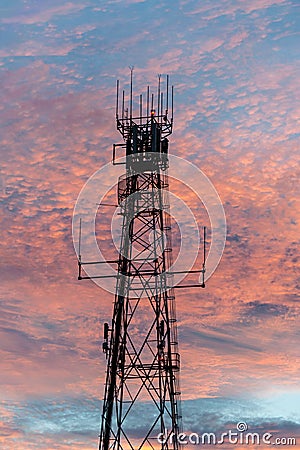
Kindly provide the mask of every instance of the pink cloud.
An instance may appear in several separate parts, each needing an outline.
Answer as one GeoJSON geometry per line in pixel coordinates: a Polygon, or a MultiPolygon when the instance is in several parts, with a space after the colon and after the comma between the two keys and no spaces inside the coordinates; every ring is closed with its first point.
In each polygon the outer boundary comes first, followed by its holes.
{"type": "Polygon", "coordinates": [[[39,42],[36,40],[30,40],[9,49],[0,50],[0,57],[4,57],[33,56],[65,56],[79,45],[75,43],[62,43],[59,47],[55,44],[39,42]]]}
{"type": "Polygon", "coordinates": [[[66,15],[74,13],[80,11],[86,7],[86,5],[81,5],[70,2],[61,5],[57,5],[49,8],[44,7],[39,11],[31,11],[27,13],[17,15],[12,17],[4,18],[1,21],[6,24],[19,23],[31,25],[32,24],[48,22],[55,16],[60,15],[66,15]]]}
{"type": "Polygon", "coordinates": [[[227,44],[226,42],[226,49],[230,50],[238,46],[247,39],[249,35],[248,32],[244,31],[239,31],[241,32],[235,33],[229,40],[227,44]]]}
{"type": "Polygon", "coordinates": [[[281,5],[286,4],[286,0],[254,0],[247,4],[241,0],[237,1],[237,8],[242,10],[249,14],[250,13],[256,10],[258,10],[268,8],[275,5],[281,5]]]}
{"type": "MultiPolygon", "coordinates": [[[[186,102],[186,81],[179,82],[175,92],[184,99],[176,104],[175,132],[171,139],[171,151],[195,162],[213,181],[223,201],[229,224],[228,241],[222,262],[205,290],[177,293],[177,304],[182,362],[182,389],[184,398],[209,397],[257,392],[269,383],[298,385],[300,366],[297,339],[299,324],[296,294],[299,209],[298,181],[299,177],[299,146],[290,137],[299,130],[299,108],[296,99],[299,83],[297,74],[291,65],[277,66],[275,72],[254,65],[246,78],[248,68],[226,59],[224,38],[217,37],[192,43],[191,52],[170,48],[160,59],[151,58],[145,69],[136,69],[136,85],[144,85],[146,77],[156,86],[156,73],[174,71],[190,77],[199,71],[199,65],[210,51],[214,57],[202,68],[207,76],[202,88],[191,78],[194,96],[186,102]],[[231,68],[235,76],[220,92],[211,73],[222,77],[231,68]]],[[[46,395],[83,393],[98,398],[105,371],[105,360],[100,353],[102,322],[111,320],[113,298],[89,282],[77,282],[77,263],[71,240],[71,217],[75,200],[84,182],[98,166],[110,160],[112,142],[120,140],[114,128],[114,88],[71,92],[77,70],[65,68],[53,78],[51,66],[37,60],[29,67],[6,72],[2,83],[5,101],[2,105],[2,113],[6,126],[1,138],[4,151],[1,188],[1,224],[3,231],[1,242],[2,296],[6,301],[2,317],[4,329],[1,378],[8,398],[20,398],[24,395],[46,395]],[[55,83],[69,90],[64,94],[45,94],[55,83]]],[[[20,18],[25,23],[34,23],[77,10],[74,5],[67,5],[20,18]]],[[[200,208],[194,196],[174,183],[172,190],[181,195],[198,216],[199,224],[206,219],[199,212],[200,208]]],[[[98,228],[101,241],[105,246],[109,214],[100,210],[98,228]]],[[[247,41],[246,31],[234,34],[228,44],[233,49],[247,41]]],[[[255,2],[242,7],[249,12],[260,6],[255,2]]],[[[13,437],[15,432],[4,425],[4,433],[13,437]]],[[[261,1],[262,8],[279,2],[261,1]]],[[[72,48],[62,44],[61,55],[72,48]]],[[[135,46],[141,37],[133,37],[130,43],[135,46]]],[[[37,46],[32,48],[31,54],[40,54],[37,46]]],[[[51,45],[47,52],[57,51],[51,45]]],[[[77,29],[79,36],[84,29],[77,29]]]]}
{"type": "Polygon", "coordinates": [[[199,51],[210,52],[218,48],[223,45],[224,42],[225,41],[219,38],[211,38],[209,39],[208,39],[202,43],[201,43],[199,51]]]}

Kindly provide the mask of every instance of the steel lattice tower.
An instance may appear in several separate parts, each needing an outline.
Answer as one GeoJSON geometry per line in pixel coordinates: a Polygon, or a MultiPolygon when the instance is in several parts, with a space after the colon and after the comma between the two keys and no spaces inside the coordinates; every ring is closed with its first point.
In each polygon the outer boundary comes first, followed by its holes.
{"type": "MultiPolygon", "coordinates": [[[[176,437],[179,433],[181,420],[179,379],[180,359],[178,348],[174,290],[172,284],[172,249],[168,191],[168,137],[173,131],[173,85],[169,94],[169,78],[166,78],[165,104],[159,75],[157,95],[151,94],[148,86],[145,108],[140,95],[138,116],[133,116],[132,83],[132,69],[131,71],[130,97],[126,109],[124,90],[122,96],[121,114],[119,114],[119,80],[117,84],[117,96],[116,115],[117,127],[124,139],[124,143],[113,145],[113,164],[124,164],[126,172],[118,180],[118,204],[123,217],[121,242],[117,264],[117,275],[112,324],[104,324],[104,337],[103,350],[107,358],[107,367],[100,435],[99,450],[155,448],[176,450],[180,447],[176,437]],[[143,423],[142,431],[134,433],[138,416],[143,423]],[[163,443],[158,443],[157,437],[161,432],[166,438],[163,443]],[[117,157],[119,152],[125,154],[125,160],[120,161],[117,157]],[[169,95],[171,100],[171,114],[169,119],[169,95]]],[[[85,263],[79,260],[79,279],[88,278],[82,275],[81,270],[85,263]]]]}

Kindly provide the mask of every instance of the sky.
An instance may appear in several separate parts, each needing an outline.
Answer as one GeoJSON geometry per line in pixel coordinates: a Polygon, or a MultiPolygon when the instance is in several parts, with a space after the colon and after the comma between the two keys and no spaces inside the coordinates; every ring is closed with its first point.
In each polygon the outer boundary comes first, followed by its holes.
{"type": "MultiPolygon", "coordinates": [[[[114,109],[116,78],[128,89],[130,66],[134,65],[134,86],[138,94],[149,85],[156,87],[158,74],[169,74],[175,90],[174,132],[170,139],[170,152],[199,166],[215,187],[224,207],[227,223],[226,245],[221,262],[204,289],[178,289],[176,295],[181,364],[181,387],[185,431],[204,432],[234,429],[237,422],[247,421],[249,431],[270,432],[279,437],[297,437],[300,449],[300,410],[299,225],[300,49],[299,40],[300,6],[298,0],[176,0],[172,2],[157,0],[73,0],[67,1],[1,0],[1,104],[0,225],[1,229],[0,344],[0,449],[83,450],[97,448],[106,360],[101,352],[103,322],[111,320],[113,296],[90,281],[77,282],[77,262],[72,241],[72,214],[77,197],[84,184],[97,169],[110,162],[112,144],[122,140],[115,127],[114,109]]],[[[102,210],[97,220],[99,239],[106,243],[111,218],[109,210],[102,210]]],[[[186,192],[183,199],[201,221],[201,209],[192,193],[186,192]]],[[[142,417],[137,417],[136,428],[142,427],[142,417]]],[[[113,189],[107,198],[115,199],[113,189]]]]}

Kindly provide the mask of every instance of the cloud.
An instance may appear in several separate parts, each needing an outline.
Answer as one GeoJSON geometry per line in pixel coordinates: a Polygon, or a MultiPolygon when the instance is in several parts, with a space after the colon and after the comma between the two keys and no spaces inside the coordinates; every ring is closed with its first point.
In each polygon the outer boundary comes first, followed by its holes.
{"type": "Polygon", "coordinates": [[[281,316],[285,317],[288,313],[290,309],[286,306],[281,304],[265,303],[261,303],[257,301],[253,301],[255,302],[249,302],[246,307],[245,314],[245,316],[249,317],[253,316],[259,318],[257,317],[266,316],[281,316]]]}
{"type": "MultiPolygon", "coordinates": [[[[230,0],[221,1],[218,5],[212,5],[208,2],[203,2],[202,6],[197,6],[186,11],[186,14],[190,15],[201,14],[205,18],[210,20],[215,19],[220,17],[229,16],[235,15],[241,11],[245,12],[246,14],[250,14],[251,12],[269,8],[278,5],[285,6],[286,2],[285,0],[254,0],[251,5],[247,5],[241,0],[234,1],[230,0]]],[[[186,5],[186,2],[182,1],[182,5],[186,5]]]]}
{"type": "Polygon", "coordinates": [[[215,349],[220,350],[225,353],[229,353],[231,354],[240,352],[242,353],[246,350],[257,352],[261,352],[262,350],[260,347],[249,344],[245,342],[241,342],[239,339],[228,336],[224,334],[216,333],[210,333],[202,331],[191,330],[185,327],[181,331],[182,336],[184,341],[193,341],[194,345],[201,348],[206,347],[211,350],[215,349]]]}
{"type": "MultiPolygon", "coordinates": [[[[204,290],[177,290],[176,300],[182,368],[181,376],[186,422],[189,427],[216,426],[221,430],[245,416],[253,429],[293,430],[297,428],[298,418],[289,416],[294,407],[288,394],[271,402],[271,393],[263,402],[258,394],[275,385],[296,393],[299,388],[299,277],[297,266],[299,255],[299,90],[298,62],[287,42],[294,42],[295,17],[292,2],[264,0],[247,3],[240,1],[201,2],[178,2],[161,15],[163,4],[148,9],[146,2],[132,6],[127,2],[106,2],[100,12],[86,5],[73,3],[36,6],[18,14],[11,10],[2,18],[5,28],[14,31],[6,34],[1,81],[3,100],[0,106],[2,123],[0,192],[1,202],[1,373],[3,422],[0,443],[11,448],[82,449],[96,445],[101,405],[96,399],[102,397],[106,358],[101,354],[102,324],[111,320],[113,297],[89,282],[77,282],[77,263],[72,244],[71,222],[74,203],[85,181],[100,166],[110,161],[112,143],[120,141],[114,123],[115,78],[119,77],[128,92],[129,64],[135,64],[134,85],[137,95],[149,83],[157,90],[157,73],[170,73],[175,87],[175,112],[174,133],[170,138],[170,151],[193,162],[207,174],[219,192],[227,215],[228,237],[222,261],[204,290]]],[[[97,216],[97,234],[107,257],[116,254],[109,235],[113,211],[100,207],[97,216]]],[[[183,198],[195,214],[199,225],[210,223],[203,207],[190,191],[171,181],[170,190],[183,198]]],[[[135,337],[143,334],[144,309],[135,326],[135,337]]],[[[137,417],[131,428],[138,436],[143,433],[143,422],[137,417]]],[[[115,187],[107,192],[107,203],[116,203],[115,187]]],[[[112,180],[103,176],[102,185],[110,188],[112,180]]],[[[145,405],[141,404],[139,411],[144,413],[145,405]]],[[[178,232],[175,241],[178,250],[178,232]]]]}
{"type": "MultiPolygon", "coordinates": [[[[40,449],[57,448],[65,449],[64,445],[71,445],[75,449],[96,445],[99,426],[101,403],[93,399],[81,397],[47,398],[42,402],[32,399],[22,403],[13,402],[9,404],[3,401],[1,405],[1,413],[5,419],[5,423],[2,423],[0,438],[4,438],[7,445],[14,442],[16,446],[24,440],[25,433],[29,437],[31,445],[38,445],[40,449]]],[[[242,398],[202,398],[183,402],[182,409],[184,419],[183,424],[183,431],[187,433],[193,432],[201,435],[206,432],[213,432],[219,435],[223,432],[236,429],[237,422],[245,421],[248,425],[248,431],[262,433],[271,432],[273,437],[282,436],[298,436],[299,416],[291,417],[283,412],[279,415],[277,410],[274,415],[268,399],[255,398],[250,401],[242,398]]],[[[145,434],[144,426],[145,416],[151,414],[152,408],[148,403],[141,403],[136,410],[134,421],[128,423],[128,434],[133,439],[141,439],[145,434]]],[[[286,393],[280,397],[283,402],[288,400],[290,394],[286,393]]]]}
{"type": "Polygon", "coordinates": [[[35,40],[30,40],[13,47],[1,50],[0,51],[0,57],[4,58],[7,57],[25,57],[50,56],[65,56],[78,47],[78,44],[74,43],[65,43],[58,46],[56,44],[46,43],[39,42],[35,40]]]}
{"type": "Polygon", "coordinates": [[[238,33],[234,34],[233,35],[226,44],[226,48],[229,50],[233,49],[238,46],[240,45],[248,38],[249,34],[244,30],[245,31],[236,32],[238,33]]]}
{"type": "Polygon", "coordinates": [[[3,17],[1,22],[5,24],[12,24],[17,23],[29,25],[48,22],[52,20],[57,16],[63,16],[75,13],[80,11],[86,7],[86,5],[78,4],[70,2],[66,2],[65,4],[57,5],[50,7],[44,4],[43,7],[39,10],[34,11],[30,10],[26,13],[16,15],[9,17],[3,17]]]}

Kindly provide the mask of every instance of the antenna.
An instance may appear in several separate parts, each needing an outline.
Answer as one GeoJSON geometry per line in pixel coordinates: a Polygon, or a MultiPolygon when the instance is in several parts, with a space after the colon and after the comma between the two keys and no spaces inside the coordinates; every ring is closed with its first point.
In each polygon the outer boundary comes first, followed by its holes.
{"type": "Polygon", "coordinates": [[[132,119],[132,103],[133,99],[132,101],[133,89],[133,72],[134,66],[129,66],[131,74],[130,72],[130,122],[132,119]]]}
{"type": "MultiPolygon", "coordinates": [[[[116,153],[117,149],[128,155],[132,153],[139,153],[146,149],[152,148],[152,151],[157,151],[164,154],[168,154],[168,141],[167,136],[172,135],[173,121],[173,85],[172,88],[172,99],[170,88],[168,75],[164,76],[157,74],[158,80],[156,88],[153,93],[151,86],[147,85],[146,98],[144,93],[140,93],[137,102],[137,106],[139,114],[135,114],[135,102],[133,96],[133,75],[134,67],[129,65],[130,73],[130,82],[129,87],[130,91],[128,94],[123,88],[122,93],[122,101],[120,98],[121,93],[120,80],[117,81],[116,116],[117,128],[123,137],[126,144],[113,144],[113,164],[125,164],[125,162],[116,163],[116,153]],[[168,119],[169,109],[169,104],[172,100],[172,119],[168,119]],[[155,133],[153,126],[150,134],[150,129],[149,119],[151,123],[156,122],[155,133]],[[119,110],[122,103],[122,114],[119,110]],[[156,137],[150,135],[154,133],[156,137]]],[[[161,168],[166,169],[168,165],[168,161],[163,157],[161,168]]]]}
{"type": "Polygon", "coordinates": [[[118,119],[119,102],[119,80],[117,80],[116,95],[116,119],[118,119]]]}
{"type": "Polygon", "coordinates": [[[81,245],[82,229],[82,220],[80,217],[79,226],[79,248],[78,246],[79,252],[79,260],[81,260],[81,245]]]}
{"type": "Polygon", "coordinates": [[[157,95],[158,99],[157,97],[158,103],[157,114],[158,118],[160,114],[160,86],[161,74],[158,74],[158,91],[157,95]]]}
{"type": "Polygon", "coordinates": [[[147,117],[149,117],[149,105],[150,89],[148,84],[147,89],[147,117]]]}
{"type": "Polygon", "coordinates": [[[206,226],[204,226],[203,229],[203,238],[204,242],[203,255],[203,262],[205,265],[206,257],[206,226]]]}
{"type": "Polygon", "coordinates": [[[205,287],[205,272],[206,254],[206,226],[204,226],[203,229],[203,256],[202,273],[202,286],[205,287]]]}
{"type": "Polygon", "coordinates": [[[168,113],[168,106],[169,90],[169,75],[167,75],[166,80],[166,116],[168,113]]]}
{"type": "Polygon", "coordinates": [[[174,96],[174,87],[172,84],[171,95],[171,122],[173,122],[173,112],[174,96]]]}
{"type": "Polygon", "coordinates": [[[82,279],[81,272],[81,266],[82,268],[81,261],[81,243],[82,225],[82,220],[80,217],[79,224],[79,238],[78,255],[78,280],[80,280],[82,279]]]}

